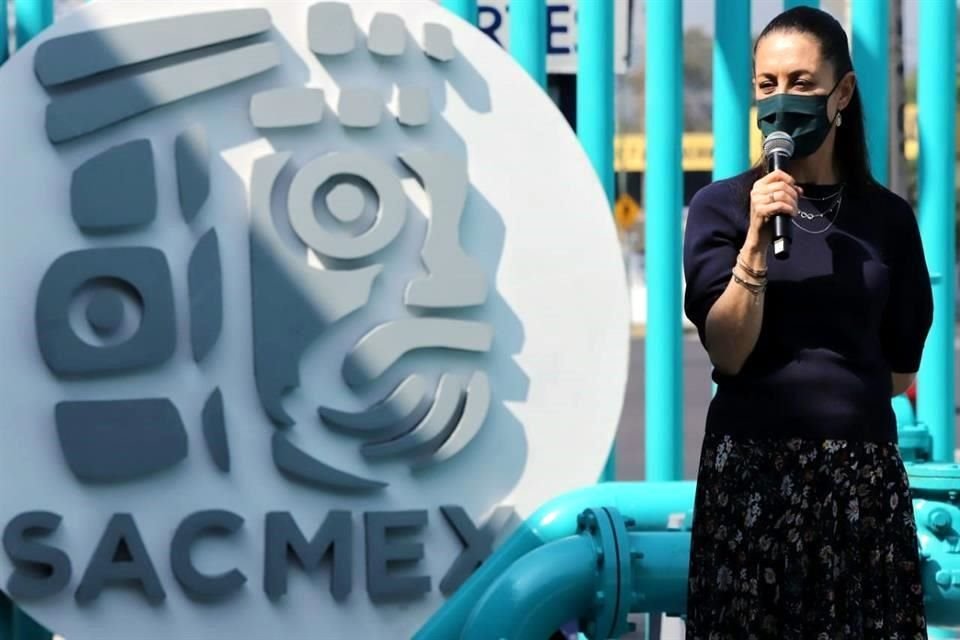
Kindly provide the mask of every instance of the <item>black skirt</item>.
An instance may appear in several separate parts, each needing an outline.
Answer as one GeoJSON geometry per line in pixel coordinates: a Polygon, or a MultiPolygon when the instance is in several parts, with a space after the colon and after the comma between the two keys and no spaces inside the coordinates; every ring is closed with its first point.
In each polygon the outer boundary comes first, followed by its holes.
{"type": "Polygon", "coordinates": [[[916,525],[906,472],[896,444],[837,440],[775,439],[749,439],[708,433],[704,440],[699,467],[692,530],[686,630],[686,640],[854,640],[861,639],[908,640],[927,639],[916,525]]]}

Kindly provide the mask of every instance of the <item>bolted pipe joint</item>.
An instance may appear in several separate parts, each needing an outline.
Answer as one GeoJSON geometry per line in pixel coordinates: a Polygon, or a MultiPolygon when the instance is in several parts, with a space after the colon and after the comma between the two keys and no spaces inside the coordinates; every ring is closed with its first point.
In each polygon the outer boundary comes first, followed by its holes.
{"type": "Polygon", "coordinates": [[[627,524],[617,509],[611,507],[587,508],[577,517],[577,534],[589,537],[593,543],[597,559],[597,570],[596,581],[598,586],[588,619],[581,623],[588,638],[617,638],[629,631],[627,619],[632,598],[632,559],[627,524]]]}
{"type": "Polygon", "coordinates": [[[960,507],[954,498],[960,487],[960,465],[953,463],[918,463],[908,462],[904,464],[908,472],[917,531],[925,610],[928,626],[955,628],[960,622],[960,528],[960,507]]]}

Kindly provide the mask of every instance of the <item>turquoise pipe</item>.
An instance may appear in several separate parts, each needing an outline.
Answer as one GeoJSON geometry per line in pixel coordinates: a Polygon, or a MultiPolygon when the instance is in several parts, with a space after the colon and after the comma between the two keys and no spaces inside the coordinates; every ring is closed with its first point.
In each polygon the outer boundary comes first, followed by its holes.
{"type": "Polygon", "coordinates": [[[14,619],[15,605],[6,595],[0,594],[0,640],[15,640],[14,629],[14,619]]]}
{"type": "MultiPolygon", "coordinates": [[[[619,637],[626,625],[626,613],[665,612],[673,616],[685,615],[691,538],[689,531],[627,531],[628,521],[613,508],[587,509],[578,521],[590,513],[611,515],[609,526],[579,527],[578,534],[545,545],[522,557],[501,573],[478,599],[461,632],[449,637],[467,640],[544,638],[562,623],[573,618],[595,631],[587,633],[591,637],[619,637]]],[[[960,470],[956,465],[932,464],[907,464],[911,485],[918,496],[913,501],[920,553],[927,619],[931,627],[931,637],[957,637],[933,633],[935,628],[948,634],[960,630],[960,610],[956,576],[960,574],[960,561],[954,547],[960,511],[951,497],[960,484],[960,470]]]]}
{"type": "MultiPolygon", "coordinates": [[[[737,175],[749,168],[750,162],[749,151],[750,127],[755,125],[749,121],[750,107],[752,103],[752,84],[751,80],[752,58],[750,26],[751,0],[715,0],[715,41],[713,49],[713,110],[712,114],[714,146],[712,179],[716,181],[737,175]]],[[[711,390],[715,393],[717,384],[711,383],[711,390]]]]}
{"type": "Polygon", "coordinates": [[[16,607],[5,595],[0,595],[0,640],[51,640],[52,634],[47,630],[38,624],[24,612],[16,607]]]}
{"type": "MultiPolygon", "coordinates": [[[[885,186],[889,184],[889,41],[889,5],[887,1],[867,0],[855,0],[852,6],[853,38],[853,60],[864,113],[871,172],[876,180],[885,186]]],[[[894,411],[909,401],[905,396],[900,396],[901,402],[894,402],[894,411]]]]}
{"type": "Polygon", "coordinates": [[[477,0],[442,0],[442,6],[458,16],[462,19],[476,26],[478,13],[477,6],[477,0]]]}
{"type": "Polygon", "coordinates": [[[893,398],[891,403],[896,419],[898,430],[901,429],[914,426],[916,423],[916,417],[915,412],[909,398],[905,395],[900,395],[893,398]]]}
{"type": "Polygon", "coordinates": [[[9,31],[7,27],[8,22],[7,13],[7,5],[6,0],[0,0],[0,64],[6,61],[9,55],[9,31]]]}
{"type": "Polygon", "coordinates": [[[750,24],[751,0],[715,0],[715,41],[713,51],[713,111],[712,115],[714,144],[713,180],[726,179],[748,170],[750,163],[749,151],[750,127],[749,115],[752,98],[751,68],[752,60],[750,24]]]}
{"type": "MultiPolygon", "coordinates": [[[[577,18],[577,38],[578,70],[576,83],[576,126],[578,137],[592,164],[606,194],[611,213],[614,196],[614,64],[614,11],[613,2],[609,0],[582,2],[578,5],[577,18]]],[[[603,481],[615,481],[615,454],[612,448],[601,477],[603,481]]]]}
{"type": "Polygon", "coordinates": [[[542,88],[546,88],[547,74],[546,64],[547,54],[547,21],[546,0],[512,0],[510,4],[509,33],[509,49],[513,57],[542,88]]]}
{"type": "Polygon", "coordinates": [[[646,218],[646,272],[648,287],[646,342],[645,418],[646,430],[646,479],[650,481],[679,480],[682,476],[683,433],[681,288],[682,134],[683,129],[682,70],[682,2],[651,2],[647,4],[646,73],[646,172],[644,178],[646,218]]]}
{"type": "Polygon", "coordinates": [[[919,143],[918,185],[920,227],[928,267],[932,277],[934,304],[934,321],[924,349],[917,385],[918,420],[926,424],[931,431],[934,461],[952,462],[955,448],[954,349],[955,271],[955,142],[956,78],[955,74],[957,6],[953,0],[918,3],[919,25],[918,83],[919,143]]]}
{"type": "Polygon", "coordinates": [[[631,554],[630,571],[619,575],[620,581],[607,585],[597,567],[609,559],[601,554],[595,540],[586,535],[575,535],[544,545],[519,559],[493,583],[476,604],[464,627],[460,640],[519,640],[547,638],[563,624],[571,620],[588,621],[594,618],[603,604],[596,597],[601,592],[605,599],[614,597],[613,592],[627,588],[629,595],[629,609],[618,612],[624,622],[628,613],[656,612],[665,611],[675,615],[685,613],[687,581],[689,570],[690,532],[630,532],[626,544],[617,547],[617,554],[631,554]]]}
{"type": "Polygon", "coordinates": [[[14,4],[16,27],[16,36],[17,48],[22,47],[30,40],[35,37],[44,29],[52,24],[54,15],[53,0],[15,0],[14,4]]]}
{"type": "MultiPolygon", "coordinates": [[[[784,0],[784,11],[795,7],[806,6],[814,8],[819,8],[819,0],[784,0]]],[[[872,0],[875,1],[883,1],[881,0],[872,0]]]]}
{"type": "Polygon", "coordinates": [[[696,483],[692,481],[671,482],[603,483],[583,488],[560,496],[546,503],[527,519],[473,574],[443,605],[414,637],[414,640],[450,640],[458,637],[475,605],[494,581],[522,556],[550,542],[574,535],[577,531],[577,516],[586,509],[600,505],[616,508],[624,517],[634,520],[633,531],[662,531],[670,524],[682,526],[691,522],[696,483]]]}
{"type": "Polygon", "coordinates": [[[51,640],[52,634],[37,623],[24,612],[19,609],[15,609],[13,619],[13,633],[12,640],[51,640]]]}
{"type": "Polygon", "coordinates": [[[630,613],[652,613],[663,612],[674,617],[686,614],[687,592],[691,538],[690,532],[661,532],[633,532],[629,534],[630,550],[636,557],[632,564],[632,595],[630,613]]]}
{"type": "Polygon", "coordinates": [[[614,191],[613,147],[614,131],[614,73],[613,58],[614,22],[613,1],[579,3],[577,20],[578,38],[577,48],[578,58],[577,91],[577,133],[612,206],[614,191]]]}
{"type": "MultiPolygon", "coordinates": [[[[924,592],[925,612],[929,626],[954,627],[955,631],[960,631],[956,626],[960,621],[960,593],[955,576],[960,575],[960,556],[955,549],[955,536],[960,523],[960,510],[956,503],[948,502],[947,496],[931,499],[928,493],[923,500],[914,501],[914,505],[921,546],[920,552],[923,559],[921,571],[924,592]]],[[[955,480],[951,486],[958,488],[955,480]]]]}
{"type": "Polygon", "coordinates": [[[532,551],[517,560],[497,579],[480,599],[464,626],[462,635],[458,636],[461,640],[511,640],[546,639],[564,624],[572,620],[580,620],[589,616],[597,590],[597,550],[593,541],[587,536],[574,535],[551,543],[532,551]]]}
{"type": "Polygon", "coordinates": [[[852,6],[853,38],[853,60],[865,115],[867,139],[871,171],[875,179],[884,185],[888,185],[888,140],[889,118],[888,72],[889,64],[889,5],[888,1],[868,0],[855,0],[852,6]]]}

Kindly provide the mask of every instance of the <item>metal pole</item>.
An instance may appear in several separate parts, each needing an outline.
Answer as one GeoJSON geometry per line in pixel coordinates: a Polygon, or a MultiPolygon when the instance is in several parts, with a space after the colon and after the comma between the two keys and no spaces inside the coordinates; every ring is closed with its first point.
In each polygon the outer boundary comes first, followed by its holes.
{"type": "Polygon", "coordinates": [[[462,19],[476,26],[477,22],[477,0],[442,0],[442,6],[458,16],[462,19]]]}
{"type": "Polygon", "coordinates": [[[819,8],[819,0],[784,0],[784,10],[786,10],[801,6],[806,6],[814,8],[819,8]]]}
{"type": "MultiPolygon", "coordinates": [[[[612,0],[584,1],[578,4],[577,26],[578,32],[578,65],[576,98],[577,134],[604,188],[612,216],[612,206],[614,191],[613,145],[614,133],[614,9],[612,0]]],[[[606,480],[615,480],[615,456],[612,450],[601,479],[606,480]]]]}
{"type": "Polygon", "coordinates": [[[674,481],[682,478],[682,384],[681,255],[683,83],[682,6],[681,2],[649,2],[647,6],[646,101],[646,173],[645,177],[646,215],[646,263],[648,287],[648,315],[646,337],[646,481],[674,481]]]}
{"type": "Polygon", "coordinates": [[[54,15],[53,8],[53,0],[15,0],[14,5],[16,20],[16,40],[18,48],[23,46],[30,40],[52,24],[54,15]]]}
{"type": "Polygon", "coordinates": [[[0,0],[0,65],[7,60],[9,53],[9,35],[7,11],[7,0],[0,0]]]}
{"type": "Polygon", "coordinates": [[[750,18],[751,0],[715,0],[715,41],[713,51],[713,115],[714,156],[713,181],[734,176],[749,168],[749,117],[751,101],[751,49],[750,18]]]}
{"type": "Polygon", "coordinates": [[[546,0],[512,0],[510,4],[509,33],[509,46],[511,54],[541,87],[545,88],[547,76],[546,66],[547,46],[546,28],[547,24],[546,0]]]}
{"type": "Polygon", "coordinates": [[[954,0],[919,2],[919,32],[918,89],[919,136],[920,152],[918,168],[920,223],[926,258],[933,282],[934,321],[924,352],[918,382],[918,419],[929,426],[933,439],[933,461],[952,462],[955,444],[954,423],[954,324],[955,204],[956,32],[957,8],[954,0]]]}
{"type": "Polygon", "coordinates": [[[888,100],[889,60],[889,0],[855,0],[852,9],[853,37],[853,59],[857,74],[857,79],[865,114],[867,139],[871,168],[874,178],[882,184],[888,185],[888,150],[889,106],[888,100]]]}
{"type": "Polygon", "coordinates": [[[889,189],[906,199],[907,195],[904,149],[904,128],[903,115],[905,98],[904,93],[903,32],[902,5],[901,0],[890,0],[890,37],[888,50],[889,62],[888,98],[889,110],[888,143],[889,147],[888,160],[889,189]]]}

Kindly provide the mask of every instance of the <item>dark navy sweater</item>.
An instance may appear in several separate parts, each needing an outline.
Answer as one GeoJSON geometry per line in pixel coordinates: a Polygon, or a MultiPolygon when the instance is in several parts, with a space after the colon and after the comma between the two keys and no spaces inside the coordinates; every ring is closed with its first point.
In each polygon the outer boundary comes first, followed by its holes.
{"type": "MultiPolygon", "coordinates": [[[[823,233],[811,234],[794,227],[791,255],[786,261],[774,259],[771,248],[767,262],[769,284],[765,295],[763,323],[756,345],[738,374],[730,376],[714,370],[717,391],[708,411],[706,432],[755,437],[830,438],[896,442],[896,422],[891,406],[891,372],[910,373],[918,370],[923,346],[932,321],[932,291],[916,218],[908,203],[880,186],[859,194],[846,192],[833,225],[823,233]]],[[[705,322],[710,309],[731,281],[731,272],[747,234],[749,194],[755,174],[748,173],[707,186],[695,195],[688,210],[683,257],[686,286],[684,308],[705,346],[705,322]]],[[[805,195],[814,199],[836,191],[836,186],[805,185],[805,195]]]]}

